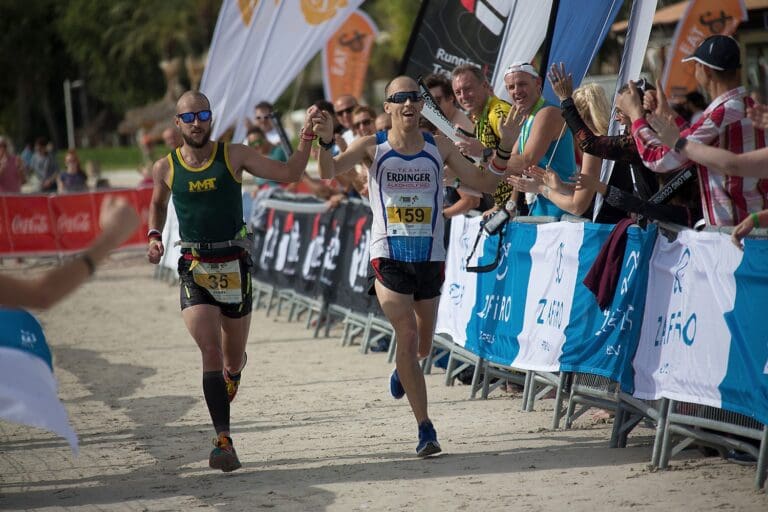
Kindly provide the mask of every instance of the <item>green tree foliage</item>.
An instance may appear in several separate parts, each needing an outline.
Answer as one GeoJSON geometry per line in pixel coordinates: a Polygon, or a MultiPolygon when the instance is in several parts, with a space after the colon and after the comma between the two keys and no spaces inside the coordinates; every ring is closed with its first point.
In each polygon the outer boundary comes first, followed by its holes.
{"type": "Polygon", "coordinates": [[[0,79],[0,132],[10,133],[17,142],[40,134],[50,137],[61,147],[64,133],[63,80],[83,79],[90,102],[96,108],[91,117],[102,117],[105,112],[113,112],[112,119],[120,119],[125,109],[142,105],[161,97],[165,90],[163,75],[158,68],[159,61],[164,58],[189,55],[198,56],[205,51],[211,38],[222,0],[35,0],[2,0],[0,4],[0,64],[4,70],[12,70],[0,79]]]}
{"type": "Polygon", "coordinates": [[[17,0],[6,0],[0,3],[0,69],[4,70],[0,83],[0,131],[13,135],[16,141],[26,140],[36,134],[47,134],[59,143],[60,138],[57,132],[57,121],[62,115],[61,99],[63,78],[71,67],[71,63],[63,49],[62,41],[54,28],[54,22],[60,10],[56,0],[39,0],[32,2],[17,0]]]}
{"type": "Polygon", "coordinates": [[[159,60],[203,53],[210,41],[221,0],[113,0],[109,2],[98,0],[69,0],[57,24],[68,51],[80,66],[88,84],[89,93],[113,108],[120,110],[143,104],[162,96],[164,89],[163,77],[158,68],[159,60]]]}
{"type": "MultiPolygon", "coordinates": [[[[59,146],[63,143],[64,123],[62,83],[67,79],[84,79],[91,118],[111,119],[104,127],[111,131],[127,109],[140,106],[159,99],[165,91],[163,75],[158,67],[160,60],[171,57],[200,56],[210,43],[222,0],[0,0],[0,68],[6,71],[0,79],[0,132],[11,134],[16,141],[38,135],[46,135],[56,141],[59,146]]],[[[421,4],[415,0],[366,0],[361,6],[376,22],[382,36],[374,47],[367,82],[391,78],[397,73],[421,4]]],[[[625,0],[620,20],[629,14],[631,0],[625,0]]],[[[660,8],[678,0],[658,0],[660,8]]]]}
{"type": "Polygon", "coordinates": [[[380,31],[382,42],[373,47],[369,73],[369,78],[378,79],[390,79],[397,73],[419,10],[422,2],[411,0],[386,0],[382,1],[370,0],[362,3],[362,9],[368,13],[376,23],[380,31]]]}

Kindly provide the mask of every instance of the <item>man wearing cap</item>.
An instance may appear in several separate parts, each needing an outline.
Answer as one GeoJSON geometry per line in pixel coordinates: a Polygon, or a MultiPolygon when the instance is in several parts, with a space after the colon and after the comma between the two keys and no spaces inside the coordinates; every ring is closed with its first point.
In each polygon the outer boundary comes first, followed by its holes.
{"type": "MultiPolygon", "coordinates": [[[[695,67],[694,74],[699,85],[713,100],[698,121],[689,127],[682,118],[675,118],[676,124],[682,128],[681,135],[673,147],[664,145],[645,118],[641,99],[630,86],[631,93],[617,100],[617,106],[629,115],[632,121],[632,134],[644,164],[650,169],[659,173],[669,173],[690,164],[691,160],[684,155],[683,150],[689,140],[702,144],[718,147],[727,139],[727,148],[741,153],[744,140],[727,129],[728,125],[745,119],[746,109],[754,104],[753,100],[747,96],[745,88],[741,85],[739,44],[731,36],[715,35],[705,39],[690,57],[685,58],[682,62],[692,62],[695,67]]],[[[736,225],[748,216],[750,212],[763,208],[765,199],[760,180],[746,180],[725,176],[722,171],[696,163],[701,187],[702,208],[707,225],[736,225]]],[[[662,115],[672,115],[662,90],[659,86],[656,113],[662,115]]]]}
{"type": "MultiPolygon", "coordinates": [[[[534,67],[528,63],[514,63],[505,70],[504,83],[513,104],[520,110],[528,114],[508,164],[508,172],[519,174],[533,165],[554,170],[563,181],[567,181],[576,169],[575,157],[572,134],[566,127],[558,106],[548,103],[542,96],[542,80],[534,67]]],[[[530,206],[530,214],[536,216],[559,216],[566,213],[549,200],[545,194],[536,194],[534,202],[530,206]]]]}

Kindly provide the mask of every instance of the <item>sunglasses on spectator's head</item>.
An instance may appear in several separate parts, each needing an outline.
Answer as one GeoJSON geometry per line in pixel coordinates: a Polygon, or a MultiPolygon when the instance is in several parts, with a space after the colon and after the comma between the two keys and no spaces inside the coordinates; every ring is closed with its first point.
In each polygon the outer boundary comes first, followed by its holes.
{"type": "Polygon", "coordinates": [[[203,110],[198,112],[188,112],[177,114],[176,117],[180,119],[183,123],[188,124],[193,123],[196,117],[200,122],[208,122],[211,118],[211,110],[203,110]]]}
{"type": "Polygon", "coordinates": [[[347,108],[341,110],[337,110],[336,113],[337,116],[340,116],[352,113],[353,109],[354,111],[355,106],[354,105],[347,108]]]}
{"type": "Polygon", "coordinates": [[[369,118],[368,119],[364,119],[354,123],[354,127],[360,129],[358,128],[370,126],[373,122],[373,120],[369,118]]]}
{"type": "Polygon", "coordinates": [[[391,103],[402,104],[409,100],[413,103],[421,101],[422,97],[418,91],[406,91],[394,93],[384,100],[391,103]]]}

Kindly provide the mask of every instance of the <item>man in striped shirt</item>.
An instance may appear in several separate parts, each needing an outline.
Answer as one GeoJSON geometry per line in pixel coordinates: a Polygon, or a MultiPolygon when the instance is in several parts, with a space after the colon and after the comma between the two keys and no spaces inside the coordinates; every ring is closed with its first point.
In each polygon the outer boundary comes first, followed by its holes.
{"type": "MultiPolygon", "coordinates": [[[[731,36],[715,35],[707,38],[701,43],[692,56],[685,58],[684,62],[693,61],[695,76],[699,85],[713,100],[697,122],[689,126],[678,116],[675,123],[681,128],[681,138],[672,148],[663,144],[646,120],[641,98],[630,87],[632,94],[624,95],[617,100],[617,107],[628,114],[632,121],[632,134],[644,164],[657,173],[667,173],[679,169],[691,163],[681,152],[688,140],[711,146],[722,147],[738,152],[748,151],[751,137],[742,130],[739,122],[745,118],[746,108],[752,106],[753,102],[741,85],[740,62],[740,50],[737,42],[731,36]]],[[[755,179],[751,180],[724,175],[722,171],[697,164],[700,182],[703,214],[708,225],[736,225],[752,212],[763,208],[765,200],[765,183],[755,179]]],[[[669,115],[671,111],[662,92],[659,92],[656,110],[657,114],[669,115]]]]}

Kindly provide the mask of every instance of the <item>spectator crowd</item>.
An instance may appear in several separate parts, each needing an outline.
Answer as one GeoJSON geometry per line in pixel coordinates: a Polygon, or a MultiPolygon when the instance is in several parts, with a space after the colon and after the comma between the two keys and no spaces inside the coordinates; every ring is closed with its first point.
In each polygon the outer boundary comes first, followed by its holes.
{"type": "MultiPolygon", "coordinates": [[[[768,187],[762,171],[766,107],[756,102],[741,83],[740,47],[734,38],[718,35],[707,38],[689,58],[699,89],[668,100],[660,86],[639,78],[624,85],[616,94],[613,115],[622,128],[620,135],[607,135],[612,106],[604,90],[595,83],[575,88],[566,63],[553,64],[546,76],[561,104],[549,104],[541,94],[544,77],[529,63],[511,63],[503,73],[508,98],[496,98],[486,76],[472,65],[460,65],[448,76],[438,74],[425,77],[423,83],[437,107],[457,130],[450,135],[463,155],[477,163],[479,172],[485,172],[500,139],[499,125],[513,107],[525,114],[524,126],[511,153],[505,175],[492,190],[476,190],[464,184],[448,170],[445,181],[445,219],[475,210],[490,216],[502,209],[512,215],[582,216],[601,223],[616,223],[627,217],[642,222],[652,219],[688,226],[740,226],[738,232],[761,225],[768,187]],[[752,149],[756,154],[744,158],[751,170],[733,168],[731,152],[748,154],[752,149]],[[614,161],[612,174],[601,177],[602,161],[614,161]]],[[[17,154],[9,137],[0,136],[0,193],[72,193],[109,187],[109,181],[101,176],[98,161],[82,163],[75,149],[66,150],[60,169],[54,147],[44,136],[26,144],[17,154]]],[[[251,193],[252,228],[260,229],[259,202],[279,191],[311,194],[335,207],[346,198],[367,197],[370,159],[365,159],[352,170],[327,181],[305,174],[299,182],[286,185],[257,179],[251,193]]],[[[335,124],[331,154],[338,156],[356,139],[390,129],[390,116],[345,93],[332,102],[321,100],[314,104],[331,115],[335,124]]],[[[286,161],[293,151],[272,105],[264,100],[255,106],[245,142],[272,160],[286,161]]],[[[168,128],[161,133],[164,146],[173,150],[183,144],[178,129],[168,128]]],[[[139,167],[138,187],[152,186],[151,168],[146,164],[139,167]]],[[[425,132],[439,133],[424,117],[419,124],[425,132]]],[[[317,159],[319,149],[316,144],[312,156],[317,159]]]]}

